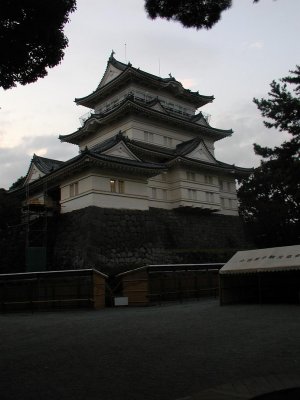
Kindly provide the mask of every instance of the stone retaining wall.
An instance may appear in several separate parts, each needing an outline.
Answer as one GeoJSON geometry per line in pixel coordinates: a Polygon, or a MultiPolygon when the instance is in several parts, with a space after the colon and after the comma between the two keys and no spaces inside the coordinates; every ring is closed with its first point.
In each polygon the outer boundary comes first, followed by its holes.
{"type": "Polygon", "coordinates": [[[166,210],[153,208],[148,211],[108,209],[103,209],[95,207],[89,207],[84,209],[65,214],[59,216],[54,233],[55,238],[52,263],[54,269],[65,269],[94,267],[105,273],[115,273],[147,264],[170,263],[226,262],[236,251],[249,247],[241,221],[238,217],[219,215],[205,215],[197,210],[166,210]]]}

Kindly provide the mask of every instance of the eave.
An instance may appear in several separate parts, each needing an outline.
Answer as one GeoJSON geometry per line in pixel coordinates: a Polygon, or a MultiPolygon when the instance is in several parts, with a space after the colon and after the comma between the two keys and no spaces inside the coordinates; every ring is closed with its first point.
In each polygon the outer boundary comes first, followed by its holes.
{"type": "Polygon", "coordinates": [[[128,147],[128,148],[133,149],[134,152],[138,154],[151,155],[164,158],[170,159],[174,157],[174,151],[167,149],[161,147],[153,144],[143,143],[145,142],[139,142],[135,140],[126,139],[126,143],[128,147]]]}
{"type": "Polygon", "coordinates": [[[87,136],[90,132],[94,132],[99,126],[103,126],[113,120],[131,112],[140,113],[144,116],[148,116],[155,119],[175,125],[188,128],[199,133],[204,133],[209,136],[210,136],[216,141],[231,135],[234,131],[230,130],[225,130],[214,128],[207,126],[207,127],[171,114],[165,114],[159,111],[150,108],[140,103],[135,102],[132,98],[129,97],[117,107],[106,114],[93,114],[90,118],[86,120],[82,128],[81,128],[75,132],[68,135],[60,135],[59,138],[62,142],[67,142],[75,144],[79,144],[83,137],[87,136]]]}
{"type": "MultiPolygon", "coordinates": [[[[40,190],[44,190],[45,184],[47,184],[47,190],[55,187],[68,176],[88,168],[97,167],[108,169],[123,171],[134,174],[142,175],[149,178],[158,174],[168,169],[163,165],[156,163],[141,162],[128,159],[103,155],[98,155],[88,151],[84,151],[83,153],[64,163],[62,167],[30,183],[28,186],[31,194],[40,190]]],[[[18,191],[19,196],[20,195],[24,194],[26,190],[25,186],[18,191]]]]}
{"type": "Polygon", "coordinates": [[[171,93],[178,98],[187,101],[192,104],[197,108],[201,107],[208,103],[212,102],[214,100],[214,96],[209,96],[201,95],[197,92],[193,92],[187,89],[183,88],[182,84],[173,78],[161,78],[135,68],[128,64],[122,73],[102,87],[98,87],[94,92],[84,97],[75,99],[76,104],[90,108],[94,108],[100,100],[117,91],[129,82],[136,82],[144,84],[145,86],[160,90],[164,90],[171,93]]]}
{"type": "Polygon", "coordinates": [[[171,167],[178,165],[184,165],[189,167],[202,168],[213,171],[225,172],[234,175],[234,177],[245,176],[249,176],[253,172],[253,168],[249,168],[235,167],[237,166],[219,162],[217,159],[215,164],[201,160],[191,159],[183,156],[179,156],[167,162],[166,161],[166,166],[171,167]]]}

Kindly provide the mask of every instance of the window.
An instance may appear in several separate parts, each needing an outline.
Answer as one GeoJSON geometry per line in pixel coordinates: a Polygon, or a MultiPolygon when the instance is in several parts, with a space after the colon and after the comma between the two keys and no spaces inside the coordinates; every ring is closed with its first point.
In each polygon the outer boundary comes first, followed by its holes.
{"type": "Polygon", "coordinates": [[[213,177],[209,175],[205,175],[204,179],[205,177],[205,183],[208,184],[213,184],[213,177]]]}
{"type": "Polygon", "coordinates": [[[234,200],[232,199],[228,199],[228,208],[233,209],[234,207],[234,200]]]}
{"type": "Polygon", "coordinates": [[[154,199],[158,198],[157,197],[157,189],[155,188],[151,188],[151,197],[154,199]]]}
{"type": "Polygon", "coordinates": [[[221,196],[220,201],[221,199],[221,204],[222,208],[227,209],[232,209],[236,208],[236,201],[234,199],[226,198],[222,198],[221,196]]]}
{"type": "Polygon", "coordinates": [[[170,138],[165,136],[163,137],[164,141],[164,146],[169,147],[173,146],[172,145],[172,138],[170,138]]]}
{"type": "Polygon", "coordinates": [[[70,184],[69,190],[70,188],[69,193],[70,197],[72,197],[77,196],[79,192],[78,189],[78,182],[73,182],[75,183],[70,184]]]}
{"type": "Polygon", "coordinates": [[[119,193],[123,194],[124,192],[124,181],[122,180],[118,180],[118,189],[119,193]]]}
{"type": "Polygon", "coordinates": [[[162,189],[162,196],[163,200],[167,200],[167,190],[166,189],[162,189]]]}
{"type": "Polygon", "coordinates": [[[219,184],[221,192],[222,191],[224,190],[224,183],[220,178],[219,180],[219,184]]]}
{"type": "Polygon", "coordinates": [[[117,181],[114,179],[110,179],[110,188],[111,192],[115,193],[116,191],[117,185],[117,181]]]}
{"type": "Polygon", "coordinates": [[[187,180],[194,181],[196,181],[196,175],[195,173],[190,171],[186,171],[187,180]]]}
{"type": "Polygon", "coordinates": [[[231,192],[231,182],[227,182],[227,188],[228,192],[231,192]]]}
{"type": "Polygon", "coordinates": [[[166,173],[163,173],[161,176],[162,181],[165,182],[167,181],[167,177],[166,173]]]}
{"type": "Polygon", "coordinates": [[[144,140],[147,142],[153,143],[154,139],[154,137],[153,133],[145,131],[144,134],[144,140]]]}
{"type": "Polygon", "coordinates": [[[188,189],[188,198],[191,200],[197,200],[197,191],[194,189],[188,189]]]}
{"type": "Polygon", "coordinates": [[[206,202],[210,203],[214,203],[214,193],[210,192],[205,192],[206,200],[206,202]]]}
{"type": "Polygon", "coordinates": [[[110,191],[113,193],[119,193],[123,194],[125,190],[125,184],[123,180],[114,179],[110,179],[110,191]]]}

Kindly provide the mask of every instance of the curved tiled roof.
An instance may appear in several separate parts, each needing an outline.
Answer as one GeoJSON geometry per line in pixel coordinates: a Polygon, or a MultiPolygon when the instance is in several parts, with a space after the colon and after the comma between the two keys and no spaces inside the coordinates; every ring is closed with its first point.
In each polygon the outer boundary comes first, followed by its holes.
{"type": "Polygon", "coordinates": [[[98,153],[105,151],[113,146],[123,139],[123,134],[122,136],[121,130],[119,133],[114,136],[103,141],[93,146],[89,149],[91,152],[98,153]]]}
{"type": "Polygon", "coordinates": [[[120,132],[113,137],[91,148],[83,150],[80,154],[65,162],[42,157],[34,155],[32,161],[45,175],[30,183],[30,187],[34,190],[39,190],[41,186],[46,182],[51,185],[57,185],[60,180],[66,175],[87,167],[96,166],[103,168],[116,169],[141,174],[149,177],[157,175],[173,166],[177,164],[183,164],[192,167],[199,167],[211,170],[227,171],[238,176],[245,175],[251,173],[252,169],[238,167],[218,161],[214,157],[206,147],[214,161],[212,162],[189,158],[186,155],[199,145],[203,140],[200,138],[196,138],[183,143],[172,149],[166,148],[152,144],[137,141],[128,138],[120,132]],[[132,152],[133,156],[142,153],[143,158],[135,159],[124,158],[102,153],[113,147],[121,142],[132,152]],[[159,160],[160,162],[148,160],[159,160]]]}
{"type": "Polygon", "coordinates": [[[86,96],[80,98],[76,98],[75,101],[77,104],[92,108],[95,106],[99,98],[103,93],[107,94],[107,90],[111,91],[114,86],[124,80],[128,80],[129,75],[132,80],[136,77],[139,81],[147,80],[150,83],[157,87],[163,88],[167,90],[174,91],[179,95],[198,107],[202,106],[214,100],[214,96],[209,96],[201,95],[197,92],[192,91],[183,87],[181,83],[171,76],[168,78],[162,78],[132,66],[131,63],[125,64],[115,59],[112,54],[108,61],[107,67],[108,69],[109,63],[122,72],[116,77],[102,86],[101,85],[102,80],[95,91],[86,96]]]}
{"type": "MultiPolygon", "coordinates": [[[[164,164],[152,162],[147,162],[124,158],[97,153],[96,151],[86,149],[80,153],[80,154],[65,162],[58,162],[61,164],[53,168],[49,168],[52,161],[58,161],[56,160],[46,159],[36,156],[33,158],[45,167],[48,162],[48,173],[30,183],[31,190],[38,190],[45,182],[49,182],[51,188],[51,183],[55,182],[55,186],[65,175],[81,169],[91,165],[104,167],[121,170],[130,171],[151,177],[160,173],[167,169],[164,164]]],[[[20,190],[25,190],[24,187],[20,190]]]]}
{"type": "Polygon", "coordinates": [[[204,167],[209,170],[220,170],[229,172],[237,176],[246,176],[250,174],[253,170],[253,168],[244,168],[222,162],[215,159],[216,163],[212,163],[204,160],[194,159],[179,155],[171,160],[166,162],[166,166],[172,166],[176,164],[182,164],[195,167],[199,166],[204,167]]]}
{"type": "Polygon", "coordinates": [[[176,146],[176,153],[180,155],[183,155],[188,153],[189,152],[190,152],[198,146],[200,142],[203,142],[202,138],[198,137],[200,138],[195,138],[181,143],[176,146]]]}
{"type": "Polygon", "coordinates": [[[135,153],[142,153],[145,161],[147,159],[147,155],[151,157],[155,156],[159,159],[164,159],[160,165],[170,166],[176,163],[181,162],[195,166],[204,166],[210,169],[226,170],[237,175],[247,175],[252,172],[252,168],[244,168],[222,162],[217,160],[207,147],[202,138],[195,138],[177,145],[175,149],[171,149],[152,144],[130,139],[120,133],[89,150],[92,152],[99,152],[104,151],[112,147],[117,143],[123,141],[127,147],[135,153]],[[191,158],[187,157],[186,155],[194,150],[201,142],[206,150],[214,161],[213,163],[208,161],[191,158]]]}
{"type": "Polygon", "coordinates": [[[38,169],[43,173],[47,174],[52,171],[59,168],[65,162],[57,160],[43,157],[38,156],[35,154],[34,153],[32,160],[38,169]]]}
{"type": "Polygon", "coordinates": [[[86,135],[89,131],[89,127],[93,122],[95,129],[97,125],[103,125],[123,112],[127,113],[129,111],[143,112],[144,115],[150,115],[155,118],[159,118],[168,122],[182,125],[197,131],[213,136],[215,140],[219,140],[232,134],[233,130],[225,130],[211,127],[210,125],[205,126],[194,122],[192,117],[188,119],[182,116],[169,113],[165,113],[151,108],[146,104],[135,100],[132,95],[129,95],[115,108],[106,113],[96,114],[92,114],[84,123],[83,127],[72,133],[67,135],[60,135],[59,138],[61,141],[75,144],[79,143],[81,137],[86,135]]]}

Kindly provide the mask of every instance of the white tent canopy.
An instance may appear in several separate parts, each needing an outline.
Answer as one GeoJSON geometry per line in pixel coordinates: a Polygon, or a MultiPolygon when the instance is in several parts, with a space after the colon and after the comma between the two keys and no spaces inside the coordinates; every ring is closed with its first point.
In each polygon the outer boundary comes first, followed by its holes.
{"type": "Polygon", "coordinates": [[[220,270],[220,274],[239,274],[244,273],[267,272],[294,270],[300,270],[300,245],[293,246],[288,246],[242,251],[237,252],[220,270]]]}

